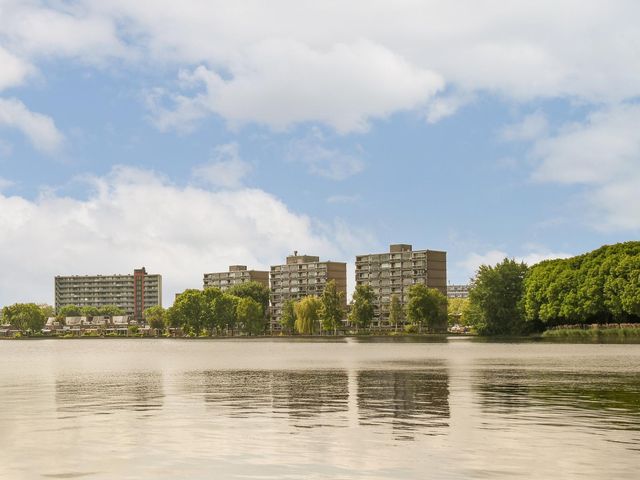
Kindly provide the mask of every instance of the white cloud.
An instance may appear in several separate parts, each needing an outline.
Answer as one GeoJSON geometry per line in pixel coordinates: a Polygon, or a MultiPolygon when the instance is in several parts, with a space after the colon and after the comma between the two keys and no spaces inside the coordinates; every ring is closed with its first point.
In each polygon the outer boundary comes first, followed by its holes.
{"type": "Polygon", "coordinates": [[[17,85],[24,81],[30,67],[43,59],[69,58],[101,66],[152,68],[193,69],[179,78],[182,85],[189,76],[201,85],[201,93],[183,91],[168,94],[172,107],[151,110],[160,128],[179,128],[209,114],[221,115],[233,126],[253,121],[277,129],[304,122],[321,122],[341,132],[365,131],[371,122],[404,110],[423,110],[431,123],[455,112],[465,100],[448,92],[466,92],[470,97],[486,91],[521,103],[540,98],[569,98],[594,103],[614,103],[640,96],[640,64],[637,60],[639,4],[633,0],[585,0],[514,2],[463,0],[457,2],[401,0],[394,2],[345,2],[248,1],[239,6],[231,2],[190,0],[130,0],[58,2],[3,0],[0,22],[0,63],[7,67],[0,75],[0,84],[17,85]]]}
{"type": "Polygon", "coordinates": [[[14,185],[14,182],[5,178],[1,177],[0,178],[0,192],[5,189],[14,185]]]}
{"type": "Polygon", "coordinates": [[[532,177],[537,181],[557,183],[567,185],[586,185],[586,191],[581,201],[589,217],[589,221],[598,229],[609,230],[640,230],[640,163],[640,132],[637,127],[640,123],[640,104],[624,104],[603,109],[590,114],[584,122],[565,125],[555,135],[543,137],[535,142],[532,149],[532,156],[538,163],[532,177]]]}
{"type": "Polygon", "coordinates": [[[501,132],[502,139],[506,141],[533,141],[547,134],[548,128],[548,122],[546,117],[543,113],[539,111],[526,116],[518,123],[504,127],[501,132]]]}
{"type": "Polygon", "coordinates": [[[190,72],[182,72],[179,78],[190,87],[201,82],[205,91],[190,97],[178,94],[171,99],[177,104],[173,111],[175,118],[169,120],[167,111],[158,122],[164,126],[192,121],[204,112],[214,113],[223,117],[233,126],[251,122],[261,123],[277,130],[283,130],[294,124],[309,122],[321,122],[331,126],[338,132],[367,131],[371,118],[384,118],[397,111],[413,109],[424,103],[443,87],[443,80],[431,71],[415,67],[393,52],[379,45],[364,41],[345,44],[336,44],[326,49],[316,49],[295,40],[266,40],[240,52],[238,60],[228,66],[231,75],[225,78],[215,70],[202,65],[190,72]]]}
{"type": "Polygon", "coordinates": [[[368,239],[367,232],[353,232],[342,221],[331,225],[319,225],[307,216],[293,213],[280,200],[261,190],[244,188],[233,190],[210,191],[192,186],[178,186],[149,171],[118,166],[107,177],[89,177],[91,190],[87,196],[83,190],[80,199],[63,196],[51,191],[44,192],[35,200],[0,194],[0,263],[11,275],[0,276],[0,305],[17,301],[53,301],[52,279],[57,274],[127,273],[144,264],[150,272],[163,274],[165,304],[170,304],[175,293],[189,287],[200,287],[204,271],[226,270],[229,264],[243,263],[261,269],[280,262],[294,249],[336,260],[350,259],[352,255],[345,253],[357,239],[368,239]]]}
{"type": "Polygon", "coordinates": [[[30,111],[23,103],[18,100],[13,98],[7,99],[0,98],[0,127],[4,126],[18,129],[25,135],[36,148],[44,152],[52,153],[60,148],[63,144],[64,138],[61,132],[57,129],[53,120],[48,116],[35,112],[30,111]]]}
{"type": "Polygon", "coordinates": [[[309,134],[305,137],[291,142],[287,155],[287,159],[292,162],[300,163],[307,166],[310,173],[334,180],[342,180],[361,172],[365,167],[365,163],[359,156],[343,152],[326,146],[326,138],[319,129],[313,128],[309,134]]]}
{"type": "Polygon", "coordinates": [[[211,162],[195,167],[192,173],[195,178],[202,180],[211,185],[226,188],[235,188],[240,186],[244,178],[252,169],[251,165],[241,159],[237,143],[230,143],[216,147],[214,153],[214,157],[211,162]]]}
{"type": "Polygon", "coordinates": [[[12,54],[0,46],[0,64],[2,67],[0,70],[0,91],[8,87],[20,85],[32,70],[32,67],[21,59],[12,54]]]}
{"type": "Polygon", "coordinates": [[[439,96],[429,103],[427,107],[426,116],[427,122],[432,124],[438,122],[444,118],[454,115],[462,107],[473,101],[473,96],[468,94],[461,94],[452,94],[439,96]]]}
{"type": "Polygon", "coordinates": [[[516,256],[511,255],[501,250],[491,250],[484,253],[480,253],[472,252],[463,260],[457,263],[458,269],[462,271],[464,278],[472,278],[475,274],[481,265],[488,265],[493,266],[501,262],[506,258],[512,258],[519,262],[523,262],[530,266],[545,260],[560,258],[567,258],[572,255],[564,252],[552,252],[545,249],[533,249],[523,254],[516,256]]]}

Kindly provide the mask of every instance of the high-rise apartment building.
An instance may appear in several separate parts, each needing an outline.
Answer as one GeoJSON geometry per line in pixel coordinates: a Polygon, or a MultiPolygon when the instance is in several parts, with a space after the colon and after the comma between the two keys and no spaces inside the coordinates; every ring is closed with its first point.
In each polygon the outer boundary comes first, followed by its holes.
{"type": "Polygon", "coordinates": [[[55,276],[55,305],[56,311],[66,305],[89,306],[99,307],[109,305],[117,306],[138,320],[142,319],[143,313],[146,308],[162,305],[162,277],[158,274],[147,274],[145,267],[139,269],[135,269],[132,275],[55,276]]]}
{"type": "Polygon", "coordinates": [[[420,283],[424,284],[428,287],[437,289],[447,295],[446,272],[446,252],[430,250],[413,250],[410,244],[395,244],[390,246],[389,252],[356,256],[356,285],[368,285],[372,287],[374,294],[375,313],[373,323],[373,327],[384,326],[388,323],[389,309],[392,296],[397,296],[402,306],[406,305],[409,288],[413,285],[420,283]]]}
{"type": "Polygon", "coordinates": [[[447,294],[448,298],[461,298],[465,299],[469,297],[469,292],[470,286],[467,284],[451,284],[447,286],[447,294]]]}
{"type": "Polygon", "coordinates": [[[269,287],[269,271],[247,270],[247,266],[241,265],[231,265],[228,272],[208,273],[204,274],[203,284],[204,288],[212,287],[216,287],[222,290],[225,290],[232,286],[253,281],[257,282],[269,287]]]}
{"type": "Polygon", "coordinates": [[[288,256],[284,265],[271,266],[270,276],[271,282],[271,314],[272,328],[278,329],[283,305],[287,300],[297,300],[309,295],[321,295],[328,281],[334,280],[338,291],[343,292],[346,299],[346,263],[328,261],[320,262],[319,256],[299,255],[295,251],[293,256],[288,256]]]}

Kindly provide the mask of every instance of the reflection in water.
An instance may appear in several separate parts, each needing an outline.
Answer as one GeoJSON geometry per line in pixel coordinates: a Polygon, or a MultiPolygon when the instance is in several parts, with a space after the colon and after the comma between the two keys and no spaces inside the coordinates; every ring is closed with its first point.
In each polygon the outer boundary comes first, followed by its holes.
{"type": "Polygon", "coordinates": [[[154,372],[136,373],[128,372],[122,375],[114,374],[109,375],[87,374],[64,376],[57,379],[55,385],[55,395],[58,412],[65,412],[65,416],[72,416],[84,414],[103,414],[108,415],[120,410],[139,411],[143,412],[161,409],[163,398],[162,377],[160,373],[154,372]]]}
{"type": "MultiPolygon", "coordinates": [[[[287,417],[294,420],[294,425],[301,427],[335,426],[346,427],[348,422],[350,389],[348,372],[343,370],[295,371],[242,371],[221,370],[187,373],[183,378],[183,390],[190,395],[199,396],[219,415],[240,418],[256,416],[287,417]]],[[[445,369],[423,371],[417,370],[368,370],[353,373],[351,393],[354,397],[354,418],[358,418],[361,425],[391,425],[394,432],[409,439],[408,434],[418,431],[430,435],[443,433],[440,427],[445,427],[449,416],[448,389],[448,376],[445,369]]]]}
{"type": "Polygon", "coordinates": [[[598,372],[580,372],[536,371],[521,369],[486,369],[478,372],[474,387],[479,395],[479,403],[485,412],[522,422],[537,423],[545,425],[590,427],[595,434],[599,427],[608,429],[633,430],[640,431],[640,374],[620,373],[604,375],[598,372]]]}
{"type": "Polygon", "coordinates": [[[449,412],[449,398],[448,375],[445,369],[422,371],[409,370],[377,371],[362,371],[358,373],[358,403],[361,424],[368,425],[391,424],[395,432],[404,434],[404,438],[410,438],[408,434],[418,432],[430,435],[444,434],[442,427],[448,426],[449,412]]]}

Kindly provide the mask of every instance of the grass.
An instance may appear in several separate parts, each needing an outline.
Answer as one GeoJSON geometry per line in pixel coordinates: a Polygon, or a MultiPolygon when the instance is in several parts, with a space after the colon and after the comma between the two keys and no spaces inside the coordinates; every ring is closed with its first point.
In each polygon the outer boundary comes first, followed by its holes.
{"type": "Polygon", "coordinates": [[[622,343],[640,343],[640,324],[607,324],[603,325],[577,325],[559,326],[545,331],[542,335],[543,338],[553,340],[576,341],[593,342],[597,343],[601,342],[622,343]]]}

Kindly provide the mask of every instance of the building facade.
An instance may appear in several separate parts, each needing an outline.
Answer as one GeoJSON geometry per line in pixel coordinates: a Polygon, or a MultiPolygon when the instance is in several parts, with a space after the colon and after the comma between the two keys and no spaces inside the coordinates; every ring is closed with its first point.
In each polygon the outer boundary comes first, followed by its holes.
{"type": "Polygon", "coordinates": [[[271,327],[275,330],[280,328],[280,318],[284,303],[289,300],[298,300],[306,296],[313,295],[320,296],[329,280],[335,281],[337,291],[344,293],[346,307],[346,263],[328,261],[320,262],[319,256],[299,255],[295,251],[293,256],[288,256],[284,265],[271,266],[270,273],[271,283],[270,287],[271,319],[271,327]]]}
{"type": "Polygon", "coordinates": [[[243,265],[231,265],[228,272],[208,273],[204,274],[203,283],[203,288],[216,287],[224,291],[225,290],[232,286],[253,281],[257,282],[269,287],[269,271],[247,270],[247,267],[243,265]]]}
{"type": "Polygon", "coordinates": [[[470,286],[467,284],[451,284],[447,286],[447,298],[461,298],[465,299],[469,297],[469,290],[470,286]]]}
{"type": "Polygon", "coordinates": [[[375,310],[372,325],[376,327],[382,327],[388,324],[389,310],[392,296],[397,296],[403,308],[407,301],[409,288],[413,285],[421,283],[430,288],[434,288],[447,295],[446,266],[446,252],[431,250],[413,250],[410,244],[395,244],[390,246],[389,252],[362,255],[356,256],[356,285],[369,285],[373,289],[375,310]]]}
{"type": "Polygon", "coordinates": [[[162,277],[158,274],[148,274],[144,267],[140,269],[135,269],[132,275],[55,276],[55,307],[57,312],[64,305],[89,306],[99,307],[109,305],[114,305],[122,309],[127,315],[131,315],[137,320],[142,319],[143,313],[146,308],[162,305],[162,277]]]}

